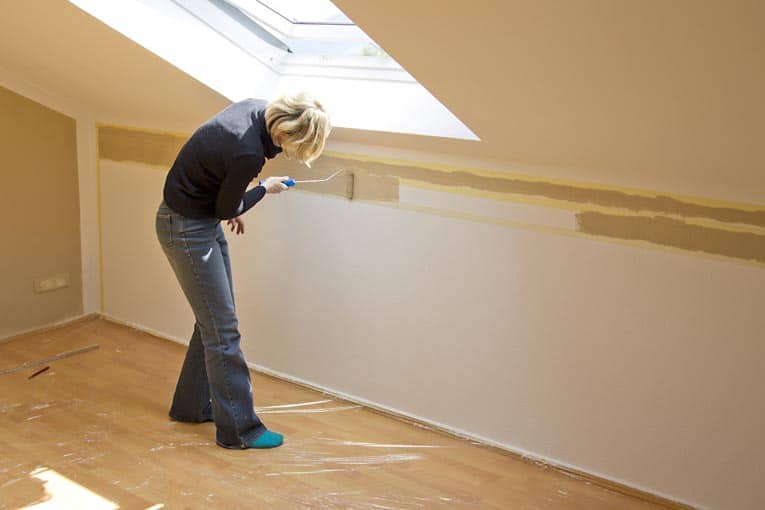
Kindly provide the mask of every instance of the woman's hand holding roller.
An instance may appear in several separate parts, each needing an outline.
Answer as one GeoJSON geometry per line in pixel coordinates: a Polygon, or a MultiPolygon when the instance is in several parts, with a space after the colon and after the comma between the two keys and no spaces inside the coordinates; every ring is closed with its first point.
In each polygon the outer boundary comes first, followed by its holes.
{"type": "Polygon", "coordinates": [[[266,190],[266,192],[271,194],[276,193],[280,193],[289,189],[290,188],[281,181],[289,179],[288,175],[279,177],[273,176],[275,177],[269,177],[260,183],[266,190]]]}

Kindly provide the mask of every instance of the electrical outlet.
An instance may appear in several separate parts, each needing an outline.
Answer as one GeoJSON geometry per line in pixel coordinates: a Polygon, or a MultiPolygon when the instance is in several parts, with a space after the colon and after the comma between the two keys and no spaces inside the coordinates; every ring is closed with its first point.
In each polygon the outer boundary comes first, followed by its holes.
{"type": "Polygon", "coordinates": [[[34,280],[34,289],[36,293],[41,293],[50,291],[69,286],[69,274],[60,274],[51,277],[34,280]]]}

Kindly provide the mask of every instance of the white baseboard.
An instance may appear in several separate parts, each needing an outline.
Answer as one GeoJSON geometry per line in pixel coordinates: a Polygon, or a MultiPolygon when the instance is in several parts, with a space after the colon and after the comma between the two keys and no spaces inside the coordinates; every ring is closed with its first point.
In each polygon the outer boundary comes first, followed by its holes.
{"type": "MultiPolygon", "coordinates": [[[[597,484],[612,490],[617,490],[636,497],[665,504],[672,508],[694,508],[698,510],[708,510],[708,509],[632,484],[555,459],[534,453],[510,444],[501,442],[467,431],[360,397],[328,387],[276,370],[248,361],[248,366],[257,372],[321,392],[326,395],[363,406],[423,428],[441,432],[482,445],[498,448],[535,464],[558,470],[568,476],[597,484]]],[[[111,322],[122,325],[183,345],[188,345],[188,340],[177,337],[128,321],[122,320],[102,312],[101,317],[111,322]]]]}
{"type": "Polygon", "coordinates": [[[161,339],[168,340],[183,345],[188,345],[188,339],[184,339],[179,337],[175,337],[168,334],[142,325],[115,317],[107,313],[99,313],[100,317],[110,322],[132,328],[152,335],[161,339]]]}
{"type": "Polygon", "coordinates": [[[14,339],[14,338],[29,334],[42,332],[47,330],[56,329],[87,318],[92,318],[94,319],[99,317],[99,313],[85,313],[80,315],[44,325],[17,331],[0,336],[0,343],[6,342],[14,339]]]}
{"type": "Polygon", "coordinates": [[[248,366],[258,372],[319,391],[326,395],[331,396],[367,407],[410,423],[415,426],[448,434],[475,443],[500,449],[508,452],[530,462],[558,470],[571,477],[584,480],[591,480],[595,482],[607,482],[609,486],[618,487],[652,496],[672,504],[677,504],[701,510],[706,509],[680,501],[675,498],[588,470],[559,460],[534,453],[510,444],[501,442],[433,420],[426,418],[363,398],[314,383],[289,374],[268,368],[248,361],[248,366]]]}

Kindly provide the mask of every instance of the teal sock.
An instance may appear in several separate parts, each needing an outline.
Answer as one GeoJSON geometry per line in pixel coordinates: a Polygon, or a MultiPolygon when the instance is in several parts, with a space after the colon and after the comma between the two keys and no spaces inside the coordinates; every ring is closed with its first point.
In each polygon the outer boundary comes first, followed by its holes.
{"type": "Polygon", "coordinates": [[[247,444],[247,448],[262,448],[260,449],[279,447],[283,442],[283,437],[281,434],[268,430],[267,430],[255,440],[247,444]]]}

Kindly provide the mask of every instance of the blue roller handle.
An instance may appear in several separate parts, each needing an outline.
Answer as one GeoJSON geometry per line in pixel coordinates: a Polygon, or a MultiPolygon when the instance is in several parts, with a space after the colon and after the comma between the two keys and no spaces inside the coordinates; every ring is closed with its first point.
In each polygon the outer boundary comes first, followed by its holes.
{"type": "MultiPolygon", "coordinates": [[[[282,183],[289,187],[293,187],[296,185],[296,181],[292,178],[288,178],[290,179],[283,180],[282,183]]],[[[260,179],[259,184],[262,185],[264,181],[260,179]]]]}

